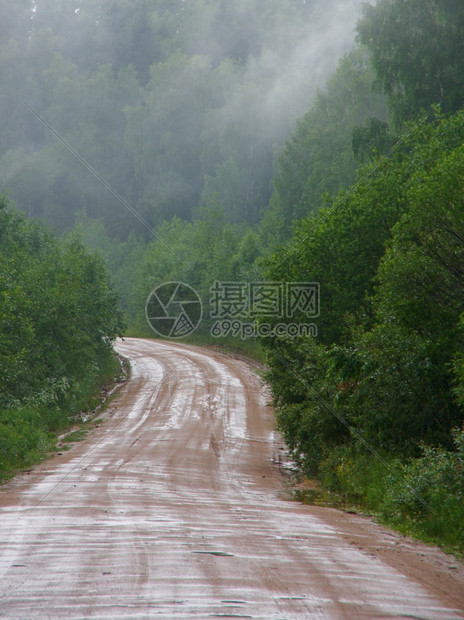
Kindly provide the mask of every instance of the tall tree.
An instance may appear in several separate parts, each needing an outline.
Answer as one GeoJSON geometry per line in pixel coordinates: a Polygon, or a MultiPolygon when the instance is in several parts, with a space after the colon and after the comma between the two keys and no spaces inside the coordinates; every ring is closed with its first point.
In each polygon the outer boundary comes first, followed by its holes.
{"type": "Polygon", "coordinates": [[[365,49],[356,49],[342,58],[334,75],[329,79],[325,92],[319,92],[312,107],[298,123],[296,129],[279,156],[277,173],[274,180],[274,191],[269,208],[262,220],[266,235],[279,241],[288,239],[292,232],[293,223],[314,213],[323,206],[325,195],[337,193],[341,188],[349,186],[355,178],[358,163],[353,153],[351,136],[354,128],[370,117],[375,116],[385,119],[387,114],[384,97],[371,93],[371,85],[374,78],[365,49]]]}
{"type": "Polygon", "coordinates": [[[451,113],[459,109],[464,103],[464,5],[461,0],[381,0],[374,6],[366,4],[363,9],[363,15],[357,27],[359,40],[368,47],[377,76],[377,84],[387,95],[392,113],[397,124],[416,117],[421,109],[427,109],[433,104],[440,104],[444,113],[451,113]]]}
{"type": "MultiPolygon", "coordinates": [[[[440,117],[418,126],[392,155],[371,169],[346,196],[299,224],[291,244],[269,259],[268,279],[281,282],[320,282],[321,312],[317,319],[318,339],[312,342],[306,338],[267,339],[264,344],[268,350],[274,394],[281,409],[279,416],[281,427],[294,450],[306,458],[308,466],[315,467],[330,447],[350,440],[350,435],[336,420],[335,411],[377,447],[415,455],[420,438],[447,444],[451,427],[462,422],[462,411],[456,407],[452,390],[453,361],[457,378],[457,397],[462,402],[462,377],[463,339],[458,324],[464,309],[463,151],[464,115],[461,111],[450,117],[440,117]],[[320,395],[330,405],[322,406],[320,395]]],[[[302,310],[286,320],[307,323],[307,318],[302,310]]]]}

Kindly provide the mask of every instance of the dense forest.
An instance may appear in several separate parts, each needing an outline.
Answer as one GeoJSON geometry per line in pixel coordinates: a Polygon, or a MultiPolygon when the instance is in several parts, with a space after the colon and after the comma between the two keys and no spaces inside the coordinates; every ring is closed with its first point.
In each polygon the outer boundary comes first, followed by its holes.
{"type": "Polygon", "coordinates": [[[125,322],[102,259],[90,252],[75,233],[59,240],[38,221],[28,220],[19,214],[9,212],[5,198],[1,198],[0,204],[0,477],[17,466],[27,465],[50,447],[50,434],[64,430],[89,404],[101,384],[119,372],[112,350],[112,342],[116,336],[123,333],[125,322]]]}
{"type": "MultiPolygon", "coordinates": [[[[266,356],[280,429],[301,471],[403,528],[452,546],[463,546],[464,432],[464,7],[460,0],[348,0],[247,0],[101,0],[19,0],[12,6],[0,5],[0,184],[5,193],[0,214],[1,461],[7,462],[17,433],[30,436],[31,450],[75,411],[111,366],[110,343],[125,325],[114,291],[119,294],[128,325],[139,333],[146,329],[145,303],[154,286],[171,281],[186,282],[199,293],[205,310],[200,332],[205,339],[212,329],[211,289],[214,282],[318,283],[320,297],[317,336],[257,338],[266,356]]],[[[263,311],[252,318],[258,325],[271,322],[306,323],[308,315],[302,310],[277,317],[263,311]]]]}
{"type": "Polygon", "coordinates": [[[82,215],[102,221],[110,238],[125,240],[132,230],[148,239],[150,234],[75,159],[34,116],[28,106],[40,114],[154,226],[176,217],[192,221],[199,206],[219,202],[230,222],[257,224],[271,196],[274,153],[288,136],[296,118],[305,112],[315,93],[335,67],[339,56],[352,45],[352,30],[360,0],[341,3],[303,0],[230,2],[206,0],[144,0],[130,1],[42,0],[38,2],[22,0],[2,9],[0,38],[2,91],[0,117],[9,121],[2,131],[0,146],[2,182],[28,216],[41,217],[59,232],[72,229],[82,215]]]}

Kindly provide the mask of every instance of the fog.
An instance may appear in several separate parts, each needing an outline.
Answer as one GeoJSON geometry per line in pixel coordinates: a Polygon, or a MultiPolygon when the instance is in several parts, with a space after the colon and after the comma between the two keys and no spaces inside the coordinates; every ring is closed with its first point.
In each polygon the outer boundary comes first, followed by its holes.
{"type": "Polygon", "coordinates": [[[103,219],[109,234],[123,236],[138,223],[114,203],[114,199],[25,106],[31,106],[154,225],[175,215],[189,219],[200,205],[218,200],[232,221],[257,221],[270,198],[274,157],[294,128],[296,119],[308,111],[318,89],[322,89],[344,53],[355,45],[354,29],[363,0],[248,0],[221,1],[217,0],[107,0],[97,3],[92,0],[24,0],[13,3],[0,0],[0,77],[2,84],[0,99],[0,185],[27,215],[43,217],[60,232],[73,228],[78,214],[103,219]]]}

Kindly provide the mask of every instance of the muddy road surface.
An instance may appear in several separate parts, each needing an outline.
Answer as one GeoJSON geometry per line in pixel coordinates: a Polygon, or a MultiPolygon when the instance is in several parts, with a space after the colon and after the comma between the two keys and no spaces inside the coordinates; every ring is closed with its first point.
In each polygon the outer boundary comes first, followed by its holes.
{"type": "Polygon", "coordinates": [[[279,467],[280,441],[274,430],[274,418],[265,386],[244,360],[184,345],[129,339],[117,344],[117,350],[132,361],[132,377],[111,402],[105,422],[69,451],[55,456],[32,471],[21,475],[0,490],[0,618],[197,618],[312,619],[408,618],[455,619],[464,617],[464,581],[462,565],[437,550],[408,541],[362,517],[326,508],[306,506],[284,499],[283,477],[279,467]]]}

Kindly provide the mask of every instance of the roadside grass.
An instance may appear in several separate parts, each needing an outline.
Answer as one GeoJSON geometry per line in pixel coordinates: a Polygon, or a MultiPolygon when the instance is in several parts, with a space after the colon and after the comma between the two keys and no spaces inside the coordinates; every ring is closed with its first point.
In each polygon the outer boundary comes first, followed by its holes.
{"type": "Polygon", "coordinates": [[[16,410],[0,413],[0,483],[5,482],[21,470],[27,469],[45,458],[45,455],[52,451],[55,445],[54,436],[29,419],[31,410],[16,410]]]}
{"type": "MultiPolygon", "coordinates": [[[[324,498],[323,493],[329,491],[329,497],[325,496],[325,505],[333,505],[342,509],[371,515],[379,522],[403,534],[440,547],[464,560],[464,431],[454,432],[457,439],[455,452],[423,446],[423,456],[418,458],[403,460],[397,456],[385,454],[381,455],[389,467],[373,456],[350,447],[334,451],[321,465],[319,479],[323,492],[318,496],[324,498]]],[[[309,494],[307,503],[313,503],[309,494]]]]}
{"type": "Polygon", "coordinates": [[[127,328],[124,334],[125,337],[155,339],[154,333],[148,326],[144,328],[132,326],[127,328]]]}
{"type": "Polygon", "coordinates": [[[112,356],[102,366],[99,373],[90,376],[79,384],[59,406],[55,403],[42,405],[27,405],[0,411],[0,483],[5,483],[17,474],[32,467],[58,451],[68,450],[72,443],[83,440],[90,429],[102,423],[101,417],[96,419],[107,406],[109,401],[108,394],[112,386],[123,380],[128,373],[127,363],[122,370],[119,359],[112,356]]]}
{"type": "Polygon", "coordinates": [[[61,440],[62,442],[67,443],[78,442],[82,440],[86,437],[88,433],[88,429],[80,428],[82,429],[72,431],[72,432],[67,435],[61,440]]]}

